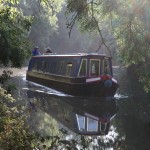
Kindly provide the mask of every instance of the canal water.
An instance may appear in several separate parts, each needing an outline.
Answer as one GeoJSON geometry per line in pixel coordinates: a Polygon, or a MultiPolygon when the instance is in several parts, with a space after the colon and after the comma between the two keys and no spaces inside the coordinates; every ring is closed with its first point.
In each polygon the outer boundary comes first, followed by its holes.
{"type": "Polygon", "coordinates": [[[116,150],[114,149],[129,150],[150,150],[150,101],[149,97],[142,92],[141,87],[138,86],[127,73],[126,69],[117,67],[114,67],[114,75],[117,79],[120,85],[118,90],[114,98],[98,99],[94,98],[92,99],[86,98],[74,97],[40,85],[36,84],[32,82],[26,81],[25,77],[26,67],[21,70],[14,70],[15,73],[11,82],[15,82],[17,86],[17,91],[15,92],[16,98],[26,109],[26,113],[28,114],[28,123],[30,126],[30,128],[39,133],[43,136],[54,135],[59,134],[60,130],[65,130],[66,134],[65,139],[76,138],[82,135],[88,139],[92,139],[89,145],[89,149],[95,149],[99,150],[103,149],[116,150]]]}

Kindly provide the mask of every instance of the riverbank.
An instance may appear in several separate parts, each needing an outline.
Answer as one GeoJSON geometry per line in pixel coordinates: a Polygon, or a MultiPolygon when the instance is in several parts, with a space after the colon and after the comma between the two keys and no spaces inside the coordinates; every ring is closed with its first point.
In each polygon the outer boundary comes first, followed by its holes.
{"type": "Polygon", "coordinates": [[[27,67],[23,67],[19,69],[19,68],[3,67],[1,68],[0,69],[0,76],[3,72],[3,70],[12,70],[13,71],[13,75],[11,76],[25,76],[26,75],[27,67]]]}

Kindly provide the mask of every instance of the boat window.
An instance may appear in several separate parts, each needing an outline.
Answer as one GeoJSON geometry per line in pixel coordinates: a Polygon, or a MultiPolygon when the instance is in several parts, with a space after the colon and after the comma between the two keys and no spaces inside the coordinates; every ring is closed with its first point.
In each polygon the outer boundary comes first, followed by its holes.
{"type": "Polygon", "coordinates": [[[82,59],[81,65],[79,71],[78,76],[86,76],[87,74],[87,59],[82,59]]]}
{"type": "Polygon", "coordinates": [[[66,69],[66,75],[69,76],[70,76],[72,67],[72,63],[68,63],[66,69]]]}
{"type": "Polygon", "coordinates": [[[60,62],[59,72],[62,73],[64,70],[65,66],[65,62],[63,61],[60,62]]]}
{"type": "Polygon", "coordinates": [[[106,74],[111,75],[110,69],[110,65],[108,57],[107,59],[106,57],[103,61],[103,74],[106,74]]]}
{"type": "Polygon", "coordinates": [[[50,73],[55,73],[56,67],[56,63],[54,62],[51,64],[50,73]]]}
{"type": "Polygon", "coordinates": [[[48,62],[46,60],[43,64],[43,71],[46,72],[47,72],[48,64],[48,62]]]}
{"type": "Polygon", "coordinates": [[[99,76],[100,74],[100,60],[98,59],[91,59],[90,62],[90,76],[93,76],[91,77],[95,76],[99,76]]]}
{"type": "Polygon", "coordinates": [[[37,71],[37,65],[38,67],[37,62],[38,61],[33,61],[32,66],[32,71],[35,72],[37,71]]]}

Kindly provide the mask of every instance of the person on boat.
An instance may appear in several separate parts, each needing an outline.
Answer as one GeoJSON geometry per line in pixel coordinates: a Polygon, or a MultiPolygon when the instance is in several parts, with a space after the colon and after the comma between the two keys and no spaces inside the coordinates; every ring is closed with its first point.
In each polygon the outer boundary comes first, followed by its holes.
{"type": "Polygon", "coordinates": [[[39,52],[38,46],[34,46],[36,47],[32,50],[32,56],[40,55],[40,50],[39,52]]]}
{"type": "Polygon", "coordinates": [[[51,49],[52,48],[48,47],[47,46],[45,54],[46,53],[47,54],[48,53],[52,53],[51,49]]]}

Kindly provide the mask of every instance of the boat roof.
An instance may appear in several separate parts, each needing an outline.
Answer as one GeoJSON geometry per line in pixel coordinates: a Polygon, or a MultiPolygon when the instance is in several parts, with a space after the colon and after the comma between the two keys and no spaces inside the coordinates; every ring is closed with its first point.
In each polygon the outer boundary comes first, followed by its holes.
{"type": "Polygon", "coordinates": [[[108,56],[105,54],[91,53],[75,53],[61,54],[53,53],[47,54],[49,53],[45,53],[41,55],[33,56],[34,57],[40,57],[53,56],[61,57],[66,56],[64,57],[69,56],[67,57],[72,56],[70,57],[74,56],[72,57],[81,56],[98,56],[107,57],[105,56],[109,57],[111,56],[108,56]]]}

